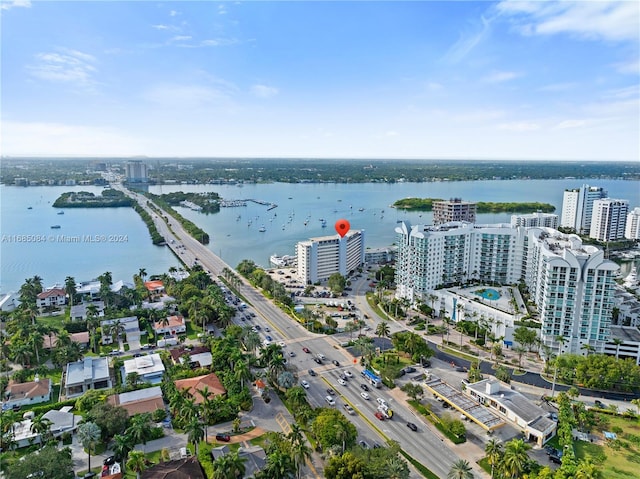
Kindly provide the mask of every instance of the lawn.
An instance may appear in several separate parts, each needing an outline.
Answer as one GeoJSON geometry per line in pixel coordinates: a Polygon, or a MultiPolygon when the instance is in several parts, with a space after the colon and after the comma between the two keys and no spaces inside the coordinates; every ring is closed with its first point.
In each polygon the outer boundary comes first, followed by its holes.
{"type": "Polygon", "coordinates": [[[631,477],[637,477],[637,468],[640,463],[640,420],[617,416],[600,414],[599,416],[608,422],[604,430],[610,431],[614,430],[623,432],[617,434],[616,441],[609,441],[601,445],[580,441],[574,443],[577,458],[588,457],[602,468],[602,477],[609,479],[627,479],[631,477]]]}

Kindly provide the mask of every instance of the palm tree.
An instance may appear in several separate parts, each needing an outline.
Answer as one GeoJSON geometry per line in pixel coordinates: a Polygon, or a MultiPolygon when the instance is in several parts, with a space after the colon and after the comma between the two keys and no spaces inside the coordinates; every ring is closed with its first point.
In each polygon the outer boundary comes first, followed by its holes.
{"type": "Polygon", "coordinates": [[[113,438],[113,443],[112,449],[117,459],[124,465],[126,459],[129,453],[133,448],[134,446],[132,438],[128,435],[124,434],[116,434],[113,438]]]}
{"type": "Polygon", "coordinates": [[[52,421],[47,418],[44,418],[42,414],[32,419],[30,431],[38,435],[39,444],[44,443],[43,438],[50,436],[52,421]]]}
{"type": "Polygon", "coordinates": [[[194,445],[195,451],[196,457],[198,453],[198,445],[204,438],[205,435],[204,426],[197,417],[191,420],[187,425],[185,429],[187,433],[188,441],[194,445]]]}
{"type": "Polygon", "coordinates": [[[390,335],[390,329],[387,321],[382,321],[377,325],[376,330],[376,335],[380,338],[385,337],[383,338],[388,338],[390,335]]]}
{"type": "Polygon", "coordinates": [[[501,465],[502,472],[504,476],[515,479],[521,477],[524,473],[529,459],[527,452],[531,447],[521,439],[514,439],[506,443],[503,458],[501,465]]]}
{"type": "Polygon", "coordinates": [[[74,299],[76,294],[77,294],[77,286],[75,280],[72,276],[67,276],[65,279],[65,288],[64,288],[67,295],[69,297],[70,305],[73,306],[74,299]]]}
{"type": "Polygon", "coordinates": [[[619,348],[621,344],[623,344],[624,341],[618,338],[614,338],[611,342],[616,345],[616,358],[619,358],[619,348]]]}
{"type": "Polygon", "coordinates": [[[151,432],[151,415],[148,413],[143,413],[141,414],[137,414],[132,417],[130,426],[127,429],[125,433],[130,437],[134,444],[142,444],[144,447],[151,432]]]}
{"type": "Polygon", "coordinates": [[[354,348],[359,351],[363,358],[366,358],[368,364],[370,364],[375,350],[373,343],[368,339],[370,338],[362,337],[357,339],[354,343],[354,348]]]}
{"type": "Polygon", "coordinates": [[[265,470],[264,469],[265,477],[272,479],[287,479],[295,474],[295,468],[292,457],[288,454],[280,450],[276,450],[267,456],[267,462],[265,470]]]}
{"type": "Polygon", "coordinates": [[[460,459],[453,464],[447,476],[448,479],[473,479],[474,475],[473,475],[471,466],[470,466],[468,461],[460,459]]]}
{"type": "Polygon", "coordinates": [[[138,274],[139,277],[144,281],[147,275],[146,269],[144,268],[140,268],[138,274]]]}
{"type": "Polygon", "coordinates": [[[293,456],[296,472],[296,476],[299,477],[303,464],[311,458],[311,449],[308,445],[305,437],[303,433],[304,429],[296,423],[292,424],[290,433],[287,435],[287,439],[291,442],[293,456]]]}
{"type": "Polygon", "coordinates": [[[90,462],[92,450],[97,443],[101,437],[101,430],[99,426],[93,422],[86,422],[79,425],[77,429],[78,438],[83,446],[88,452],[88,471],[92,470],[91,469],[91,462],[90,462]]]}
{"type": "Polygon", "coordinates": [[[491,477],[494,478],[494,471],[496,466],[500,463],[503,453],[503,448],[501,443],[495,439],[490,439],[485,446],[485,452],[488,462],[491,466],[491,477]]]}
{"type": "Polygon", "coordinates": [[[144,452],[142,451],[133,450],[128,453],[128,459],[125,466],[136,473],[136,478],[140,479],[140,473],[146,469],[146,461],[144,452]]]}

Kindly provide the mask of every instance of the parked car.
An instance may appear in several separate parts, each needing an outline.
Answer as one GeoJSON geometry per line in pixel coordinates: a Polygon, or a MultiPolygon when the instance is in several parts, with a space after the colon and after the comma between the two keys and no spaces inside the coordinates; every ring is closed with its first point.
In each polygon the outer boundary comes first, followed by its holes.
{"type": "Polygon", "coordinates": [[[103,465],[107,465],[108,466],[114,464],[116,461],[116,459],[114,455],[112,455],[108,457],[103,461],[103,465]]]}
{"type": "Polygon", "coordinates": [[[290,357],[295,357],[296,355],[294,351],[290,351],[289,354],[290,357]]]}
{"type": "Polygon", "coordinates": [[[312,352],[306,347],[304,347],[302,348],[303,352],[304,352],[308,354],[312,352]]]}
{"type": "Polygon", "coordinates": [[[411,373],[416,372],[416,368],[409,366],[404,368],[405,373],[411,373]]]}
{"type": "Polygon", "coordinates": [[[412,431],[416,432],[418,428],[417,427],[414,423],[410,422],[407,422],[407,427],[409,427],[412,431]]]}
{"type": "Polygon", "coordinates": [[[359,445],[365,449],[369,449],[370,447],[366,441],[362,440],[361,439],[358,443],[359,445]]]}
{"type": "Polygon", "coordinates": [[[216,434],[215,439],[218,441],[229,442],[230,440],[230,436],[226,434],[216,434]]]}

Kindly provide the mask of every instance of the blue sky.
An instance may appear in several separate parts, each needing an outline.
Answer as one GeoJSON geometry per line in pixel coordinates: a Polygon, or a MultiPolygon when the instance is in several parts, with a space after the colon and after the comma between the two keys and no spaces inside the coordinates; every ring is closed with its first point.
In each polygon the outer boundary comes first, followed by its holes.
{"type": "Polygon", "coordinates": [[[94,156],[326,157],[333,158],[430,158],[640,160],[640,2],[427,2],[269,2],[55,1],[1,0],[2,66],[1,145],[3,155],[94,156]]]}

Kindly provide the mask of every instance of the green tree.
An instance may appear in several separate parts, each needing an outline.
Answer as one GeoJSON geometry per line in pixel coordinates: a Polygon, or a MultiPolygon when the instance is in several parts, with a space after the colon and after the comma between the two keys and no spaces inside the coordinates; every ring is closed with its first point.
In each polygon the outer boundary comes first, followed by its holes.
{"type": "Polygon", "coordinates": [[[328,449],[332,446],[341,446],[344,450],[353,446],[357,437],[357,431],[354,425],[344,417],[341,412],[333,409],[325,408],[321,408],[318,415],[311,425],[311,430],[324,449],[328,449]]]}
{"type": "Polygon", "coordinates": [[[335,456],[330,459],[324,470],[325,476],[326,479],[364,479],[368,477],[366,474],[366,464],[363,458],[357,456],[351,452],[347,452],[339,456],[335,456]]]}
{"type": "Polygon", "coordinates": [[[424,394],[423,387],[418,384],[408,382],[402,386],[401,389],[404,392],[415,401],[424,394]]]}
{"type": "Polygon", "coordinates": [[[126,467],[136,473],[136,478],[140,479],[140,475],[146,468],[146,461],[144,451],[133,450],[128,453],[128,459],[126,463],[126,467]]]}
{"type": "Polygon", "coordinates": [[[501,473],[507,478],[520,478],[525,473],[529,460],[527,452],[531,447],[521,439],[514,439],[506,443],[503,458],[500,465],[501,473]]]}
{"type": "Polygon", "coordinates": [[[459,459],[453,464],[449,472],[448,471],[447,479],[473,479],[474,476],[471,467],[467,460],[459,459]]]}
{"type": "Polygon", "coordinates": [[[38,435],[38,439],[39,445],[47,441],[51,434],[51,429],[52,421],[46,418],[44,418],[42,414],[35,417],[32,421],[30,431],[38,435]]]}
{"type": "Polygon", "coordinates": [[[339,273],[334,273],[328,278],[327,283],[328,288],[334,293],[341,294],[346,286],[346,278],[339,273]]]}
{"type": "Polygon", "coordinates": [[[33,477],[41,477],[49,479],[68,479],[73,476],[73,463],[71,450],[67,447],[59,451],[56,446],[50,445],[46,445],[37,452],[29,454],[27,460],[20,460],[13,462],[10,466],[5,469],[5,479],[23,479],[33,477]]]}
{"type": "Polygon", "coordinates": [[[485,446],[485,452],[488,462],[491,467],[491,477],[494,478],[494,472],[496,468],[499,464],[502,458],[503,454],[503,448],[501,443],[495,439],[490,439],[485,446]]]}
{"type": "Polygon", "coordinates": [[[84,422],[79,425],[77,431],[78,439],[88,453],[88,465],[87,469],[91,471],[91,452],[100,439],[101,437],[101,431],[98,425],[92,422],[84,422]]]}

